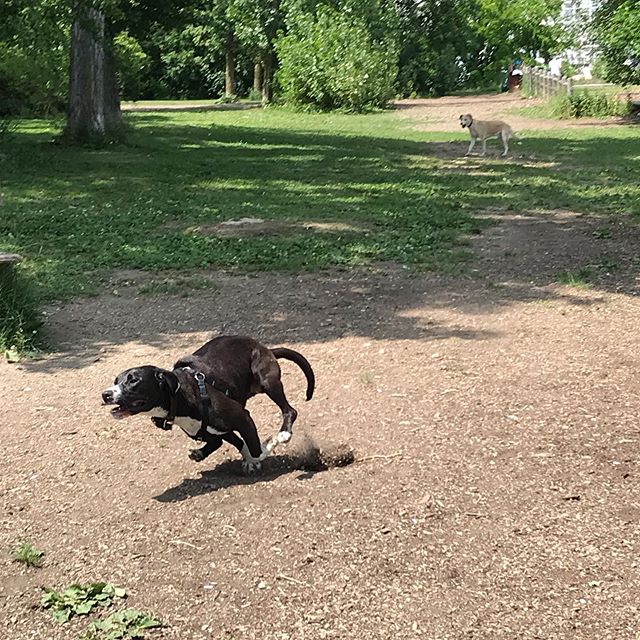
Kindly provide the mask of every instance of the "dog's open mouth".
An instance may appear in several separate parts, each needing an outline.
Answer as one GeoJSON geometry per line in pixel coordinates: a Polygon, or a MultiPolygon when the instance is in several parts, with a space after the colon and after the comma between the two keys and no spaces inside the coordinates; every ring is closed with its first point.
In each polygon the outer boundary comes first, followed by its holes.
{"type": "Polygon", "coordinates": [[[132,416],[133,414],[132,412],[120,406],[115,406],[110,412],[112,416],[116,419],[121,419],[132,416]]]}

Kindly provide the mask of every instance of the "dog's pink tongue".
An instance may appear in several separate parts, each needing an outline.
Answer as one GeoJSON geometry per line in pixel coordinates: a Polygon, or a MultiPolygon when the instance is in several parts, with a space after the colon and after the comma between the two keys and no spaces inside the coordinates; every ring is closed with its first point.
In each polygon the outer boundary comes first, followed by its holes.
{"type": "Polygon", "coordinates": [[[118,419],[122,419],[132,415],[130,412],[120,407],[116,407],[111,410],[111,414],[114,418],[118,419]]]}

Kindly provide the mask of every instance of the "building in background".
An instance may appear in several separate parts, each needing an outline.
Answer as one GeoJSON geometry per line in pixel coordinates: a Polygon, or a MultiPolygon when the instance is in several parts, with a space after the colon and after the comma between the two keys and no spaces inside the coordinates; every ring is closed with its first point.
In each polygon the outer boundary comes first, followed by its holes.
{"type": "Polygon", "coordinates": [[[561,12],[561,19],[565,28],[572,34],[575,42],[573,47],[565,51],[561,57],[579,69],[590,66],[594,61],[597,50],[597,46],[591,38],[589,26],[595,12],[602,3],[602,0],[564,0],[561,12]]]}

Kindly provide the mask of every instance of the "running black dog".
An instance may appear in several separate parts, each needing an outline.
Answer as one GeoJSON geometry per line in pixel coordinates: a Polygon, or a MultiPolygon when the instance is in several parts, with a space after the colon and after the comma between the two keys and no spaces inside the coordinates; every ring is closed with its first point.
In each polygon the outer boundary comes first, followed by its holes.
{"type": "Polygon", "coordinates": [[[309,362],[298,352],[285,348],[269,349],[251,338],[239,336],[221,336],[207,343],[190,356],[180,359],[171,371],[148,365],[130,369],[118,375],[113,386],[102,392],[103,403],[116,406],[112,411],[113,417],[122,418],[139,414],[149,414],[158,428],[169,429],[175,423],[191,437],[206,442],[203,447],[191,451],[190,458],[200,462],[227,441],[241,452],[247,473],[259,469],[261,461],[279,444],[290,440],[297,412],[287,401],[281,381],[281,371],[276,358],[290,359],[301,368],[307,379],[307,400],[311,400],[315,385],[315,377],[309,362]],[[262,446],[254,422],[244,407],[248,399],[259,393],[265,393],[282,409],[283,421],[280,431],[262,446]]]}

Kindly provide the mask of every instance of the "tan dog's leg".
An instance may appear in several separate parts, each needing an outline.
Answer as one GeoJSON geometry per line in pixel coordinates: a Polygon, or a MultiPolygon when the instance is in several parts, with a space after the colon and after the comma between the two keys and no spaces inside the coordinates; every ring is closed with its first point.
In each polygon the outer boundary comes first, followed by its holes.
{"type": "Polygon", "coordinates": [[[509,148],[508,144],[509,140],[509,133],[504,130],[501,132],[501,136],[504,147],[504,151],[501,157],[505,157],[508,153],[509,148]]]}
{"type": "Polygon", "coordinates": [[[481,156],[483,156],[483,158],[486,154],[486,137],[482,139],[482,152],[481,156]]]}
{"type": "Polygon", "coordinates": [[[465,156],[469,156],[471,153],[476,143],[476,138],[472,137],[471,136],[471,141],[467,152],[465,155],[465,156]]]}

